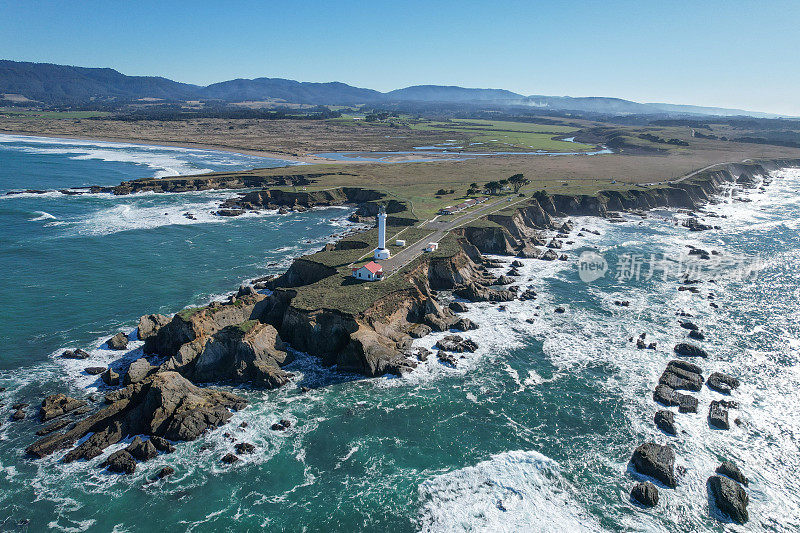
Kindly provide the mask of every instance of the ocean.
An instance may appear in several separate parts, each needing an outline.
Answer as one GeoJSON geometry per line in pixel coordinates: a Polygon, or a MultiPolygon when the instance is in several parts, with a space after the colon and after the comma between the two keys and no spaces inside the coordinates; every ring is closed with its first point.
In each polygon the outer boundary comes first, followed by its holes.
{"type": "MultiPolygon", "coordinates": [[[[274,391],[236,389],[251,402],[225,426],[144,464],[131,476],[112,475],[98,468],[104,457],[63,465],[56,456],[34,461],[23,455],[38,426],[31,406],[28,420],[9,422],[11,403],[36,403],[51,391],[83,396],[103,390],[81,368],[109,363],[116,355],[100,348],[103,341],[118,331],[133,332],[140,314],[171,312],[218,298],[247,279],[284,270],[296,256],[316,249],[349,226],[346,209],[322,209],[285,215],[269,212],[228,219],[211,216],[210,211],[233,192],[66,196],[55,193],[0,198],[0,379],[3,420],[0,436],[0,529],[15,531],[554,531],[794,531],[800,529],[800,488],[794,474],[800,470],[800,416],[795,405],[800,383],[800,275],[800,170],[785,170],[742,203],[732,194],[709,208],[720,230],[691,233],[673,223],[676,213],[661,211],[648,218],[628,216],[623,223],[578,216],[567,263],[524,260],[520,284],[538,292],[536,300],[510,302],[504,307],[472,303],[466,316],[481,326],[468,334],[481,346],[451,369],[431,357],[408,376],[365,379],[320,366],[314,358],[298,353],[289,370],[320,386],[303,395],[291,384],[274,391]],[[706,419],[709,401],[720,396],[704,387],[698,414],[676,414],[679,437],[669,437],[654,428],[652,391],[676,344],[687,339],[676,312],[687,311],[706,334],[704,372],[727,371],[743,382],[731,397],[739,402],[730,431],[712,430],[706,419]],[[662,488],[659,506],[646,511],[630,503],[629,491],[637,477],[627,465],[635,446],[650,440],[673,445],[684,473],[676,489],[662,488]],[[706,480],[723,457],[737,462],[749,479],[750,522],[742,527],[725,523],[708,501],[706,480]],[[606,263],[606,275],[587,282],[578,273],[578,257],[590,251],[606,263]],[[225,433],[256,445],[256,451],[230,467],[219,460],[234,447],[225,433]],[[89,349],[92,359],[76,362],[57,358],[62,350],[76,347],[89,349]],[[718,252],[698,270],[687,245],[718,252]],[[699,294],[677,290],[684,272],[701,279],[699,294]],[[149,480],[167,464],[176,470],[175,476],[152,484],[149,480]],[[631,340],[644,332],[657,350],[639,350],[631,340]],[[285,433],[268,429],[279,418],[293,422],[285,433]]],[[[137,177],[288,164],[235,154],[83,141],[49,140],[0,136],[0,190],[113,184],[137,177]]],[[[430,348],[443,333],[414,341],[430,348]]]]}

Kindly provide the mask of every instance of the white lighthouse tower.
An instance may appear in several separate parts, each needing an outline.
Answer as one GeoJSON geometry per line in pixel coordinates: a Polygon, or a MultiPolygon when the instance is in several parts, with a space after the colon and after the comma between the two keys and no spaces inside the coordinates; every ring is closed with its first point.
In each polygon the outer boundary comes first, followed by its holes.
{"type": "Polygon", "coordinates": [[[389,259],[391,255],[390,251],[386,247],[386,222],[387,216],[385,206],[381,205],[377,216],[378,222],[378,246],[374,252],[374,257],[376,260],[389,259]]]}

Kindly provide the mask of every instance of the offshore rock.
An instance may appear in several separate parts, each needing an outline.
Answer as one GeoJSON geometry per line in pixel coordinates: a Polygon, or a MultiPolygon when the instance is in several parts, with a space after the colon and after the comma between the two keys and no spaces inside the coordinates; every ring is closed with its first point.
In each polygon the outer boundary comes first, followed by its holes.
{"type": "Polygon", "coordinates": [[[748,480],[734,463],[730,461],[724,461],[716,468],[715,472],[718,474],[724,475],[745,486],[749,484],[748,480]]]}
{"type": "Polygon", "coordinates": [[[452,292],[457,296],[473,302],[478,301],[482,301],[503,302],[515,300],[515,296],[512,291],[504,290],[496,290],[487,288],[473,283],[468,284],[470,285],[459,287],[452,292]]]}
{"type": "Polygon", "coordinates": [[[658,504],[659,496],[657,487],[652,482],[647,481],[636,484],[631,491],[631,499],[636,502],[646,507],[653,507],[658,504]]]}
{"type": "Polygon", "coordinates": [[[449,309],[454,312],[457,313],[468,312],[469,308],[465,303],[454,301],[449,304],[449,309]]]}
{"type": "Polygon", "coordinates": [[[683,356],[692,357],[700,357],[707,358],[708,354],[705,350],[695,345],[688,343],[678,343],[674,348],[674,352],[679,355],[683,356]]]}
{"type": "Polygon", "coordinates": [[[632,456],[631,461],[636,470],[640,473],[654,478],[663,483],[669,487],[674,488],[677,483],[674,471],[675,454],[671,447],[657,444],[653,442],[649,442],[641,445],[635,450],[632,456]]]}
{"type": "Polygon", "coordinates": [[[747,508],[749,501],[746,491],[737,483],[731,479],[718,475],[713,475],[708,480],[708,484],[712,495],[718,509],[729,516],[735,522],[741,524],[746,523],[749,519],[747,508]]]}
{"type": "Polygon", "coordinates": [[[128,341],[128,337],[124,333],[120,332],[115,335],[106,341],[109,349],[116,350],[123,350],[127,349],[128,341]]]}
{"type": "Polygon", "coordinates": [[[121,440],[127,435],[154,435],[173,440],[193,440],[207,430],[221,425],[232,416],[230,411],[242,408],[247,401],[229,392],[197,387],[176,372],[159,372],[144,381],[109,393],[106,398],[107,407],[76,423],[74,427],[63,433],[53,434],[37,441],[27,448],[26,452],[36,457],[43,457],[57,450],[69,447],[76,441],[91,433],[90,437],[66,455],[65,461],[96,456],[104,448],[121,440]]]}
{"type": "Polygon", "coordinates": [[[86,359],[90,357],[90,354],[85,351],[81,349],[77,349],[75,350],[68,350],[64,351],[61,355],[62,358],[71,359],[86,359]]]}
{"type": "Polygon", "coordinates": [[[458,335],[448,335],[438,341],[435,346],[439,349],[448,352],[454,352],[458,353],[469,352],[475,352],[479,346],[472,339],[466,339],[458,335]]]}
{"type": "Polygon", "coordinates": [[[132,456],[140,461],[147,461],[158,456],[158,451],[154,445],[150,440],[142,440],[138,435],[125,450],[132,456]]]}
{"type": "Polygon", "coordinates": [[[720,429],[729,430],[730,426],[728,419],[728,411],[724,407],[722,403],[718,401],[712,401],[709,408],[708,420],[709,424],[720,429]]]}
{"type": "Polygon", "coordinates": [[[738,387],[740,383],[738,379],[729,375],[718,372],[714,372],[709,377],[707,383],[708,387],[723,394],[730,394],[732,390],[738,387]]]}
{"type": "Polygon", "coordinates": [[[134,473],[136,469],[136,461],[132,455],[126,450],[120,450],[110,455],[101,465],[103,467],[108,467],[109,471],[117,473],[130,474],[134,473]]]}
{"type": "Polygon", "coordinates": [[[673,436],[677,434],[677,430],[675,424],[675,420],[673,412],[666,410],[658,410],[654,417],[654,422],[657,427],[666,433],[673,436]]]}
{"type": "Polygon", "coordinates": [[[114,386],[119,385],[119,375],[116,371],[111,368],[108,368],[102,373],[101,378],[104,383],[109,386],[114,386]]]}
{"type": "Polygon", "coordinates": [[[44,399],[41,404],[40,415],[41,421],[47,421],[65,414],[87,405],[85,401],[72,398],[63,394],[53,394],[44,399]]]}
{"type": "Polygon", "coordinates": [[[668,365],[659,380],[659,384],[665,385],[674,390],[680,390],[701,391],[704,380],[700,372],[700,368],[693,364],[677,360],[673,360],[668,365]]]}

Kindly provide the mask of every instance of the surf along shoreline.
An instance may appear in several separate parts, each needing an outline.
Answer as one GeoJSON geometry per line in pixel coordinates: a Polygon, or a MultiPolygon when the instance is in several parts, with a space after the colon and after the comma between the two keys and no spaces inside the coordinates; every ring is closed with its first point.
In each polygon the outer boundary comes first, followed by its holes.
{"type": "MultiPolygon", "coordinates": [[[[437,251],[415,259],[388,280],[372,284],[356,283],[347,275],[350,265],[371,252],[375,229],[347,236],[316,253],[298,258],[282,275],[252,280],[223,302],[182,310],[171,317],[148,315],[140,318],[137,335],[144,343],[144,357],[132,362],[124,373],[109,367],[102,371],[102,379],[111,389],[106,398],[106,407],[74,421],[76,425],[61,433],[58,421],[43,428],[44,437],[27,448],[27,453],[40,458],[70,448],[63,461],[99,457],[105,448],[133,435],[146,437],[109,456],[104,463],[110,470],[131,473],[138,463],[160,453],[168,453],[178,441],[192,440],[228,421],[232,411],[244,407],[244,399],[228,391],[197,386],[209,382],[249,384],[268,389],[295,384],[302,393],[309,388],[282,368],[292,361],[287,347],[315,356],[327,365],[368,377],[412,372],[417,364],[433,354],[412,347],[413,340],[434,331],[454,333],[437,343],[441,364],[457,366],[460,353],[474,351],[475,342],[462,334],[477,326],[459,315],[473,301],[534,300],[536,295],[516,288],[513,272],[497,278],[488,269],[507,264],[484,256],[490,254],[525,260],[568,260],[560,245],[575,229],[565,217],[585,215],[616,219],[619,212],[637,212],[665,206],[695,212],[730,185],[753,189],[769,171],[800,165],[800,160],[780,160],[720,165],[668,186],[644,190],[604,191],[591,195],[535,193],[519,205],[482,217],[445,235],[437,251]],[[91,434],[76,447],[72,444],[91,434]],[[203,401],[186,402],[187,397],[203,401]]],[[[409,216],[409,206],[378,191],[355,187],[340,187],[323,191],[293,192],[270,188],[241,194],[226,207],[242,211],[270,208],[299,210],[336,205],[357,205],[353,221],[369,222],[382,202],[390,213],[390,231],[414,232],[417,220],[409,216]]],[[[668,462],[660,462],[658,451],[651,446],[637,450],[632,459],[636,471],[669,486],[679,481],[668,462]]],[[[43,420],[72,416],[86,406],[83,400],[54,395],[42,402],[43,420]]],[[[713,229],[699,216],[689,216],[685,225],[688,232],[713,229]]],[[[125,348],[128,336],[117,334],[107,343],[125,348]]],[[[673,388],[655,400],[680,401],[673,388]]],[[[70,350],[63,357],[81,359],[80,350],[70,350]]],[[[240,443],[238,453],[249,453],[248,443],[240,443]]],[[[221,460],[234,462],[237,458],[226,456],[221,460]]]]}

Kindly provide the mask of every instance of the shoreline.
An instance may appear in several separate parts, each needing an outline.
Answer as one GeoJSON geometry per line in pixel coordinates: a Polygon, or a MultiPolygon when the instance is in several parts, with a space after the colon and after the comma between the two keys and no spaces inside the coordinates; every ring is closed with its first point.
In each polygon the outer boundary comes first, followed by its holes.
{"type": "Polygon", "coordinates": [[[288,153],[264,151],[210,144],[188,142],[160,141],[155,141],[144,139],[110,137],[106,136],[72,136],[51,134],[43,135],[21,131],[5,130],[0,130],[0,134],[7,135],[30,137],[42,139],[72,140],[81,141],[91,141],[127,144],[154,147],[164,147],[181,148],[197,150],[224,152],[293,162],[303,164],[336,163],[359,163],[361,162],[340,161],[316,156],[308,154],[300,156],[288,153]]]}

